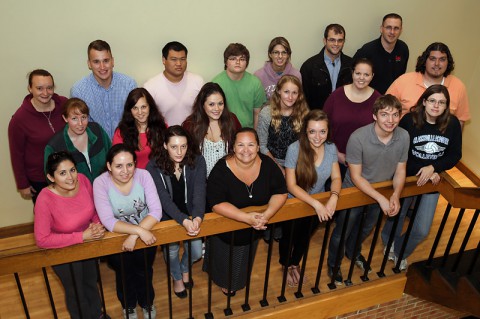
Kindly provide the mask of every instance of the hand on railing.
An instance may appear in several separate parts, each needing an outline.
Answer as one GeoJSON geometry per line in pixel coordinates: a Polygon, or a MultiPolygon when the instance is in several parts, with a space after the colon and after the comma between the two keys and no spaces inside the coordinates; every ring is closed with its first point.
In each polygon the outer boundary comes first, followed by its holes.
{"type": "Polygon", "coordinates": [[[156,242],[156,237],[148,230],[144,229],[139,226],[140,230],[139,229],[138,234],[140,238],[147,246],[151,245],[156,242]]]}
{"type": "Polygon", "coordinates": [[[263,230],[267,229],[266,223],[267,224],[268,223],[268,219],[266,219],[264,214],[263,213],[253,212],[249,212],[251,213],[247,213],[249,219],[248,224],[252,226],[255,230],[263,230]]]}
{"type": "Polygon", "coordinates": [[[438,185],[441,179],[440,175],[438,173],[435,173],[430,177],[430,181],[431,179],[433,185],[438,185]]]}
{"type": "Polygon", "coordinates": [[[417,184],[417,186],[422,186],[424,185],[430,180],[434,173],[434,167],[431,165],[423,167],[417,172],[416,176],[418,177],[417,184]]]}
{"type": "Polygon", "coordinates": [[[198,217],[197,217],[192,220],[188,219],[186,219],[183,221],[183,225],[186,230],[188,235],[193,237],[198,235],[200,231],[200,225],[202,221],[202,219],[198,217]]]}
{"type": "Polygon", "coordinates": [[[122,251],[133,251],[136,243],[136,241],[138,238],[138,236],[136,235],[129,235],[122,245],[122,251]]]}
{"type": "Polygon", "coordinates": [[[333,214],[333,212],[329,211],[329,209],[317,200],[316,199],[314,206],[313,206],[320,221],[321,222],[327,221],[332,218],[333,214]]]}
{"type": "Polygon", "coordinates": [[[91,223],[87,229],[83,232],[83,239],[84,241],[89,240],[98,239],[103,237],[105,233],[105,229],[103,225],[98,223],[91,223]]]}

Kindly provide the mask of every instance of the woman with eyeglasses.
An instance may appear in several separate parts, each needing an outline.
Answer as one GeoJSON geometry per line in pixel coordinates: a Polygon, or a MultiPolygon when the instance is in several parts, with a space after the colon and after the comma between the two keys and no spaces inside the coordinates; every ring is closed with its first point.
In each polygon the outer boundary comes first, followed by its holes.
{"type": "Polygon", "coordinates": [[[326,100],[323,110],[327,113],[330,123],[332,140],[336,145],[338,152],[338,157],[342,178],[344,177],[347,169],[346,156],[346,148],[349,137],[355,130],[361,127],[373,122],[372,107],[377,98],[381,96],[379,92],[369,86],[374,76],[373,64],[369,59],[361,58],[354,61],[352,65],[352,76],[353,82],[343,86],[334,91],[326,100]]]}
{"type": "Polygon", "coordinates": [[[79,172],[86,176],[92,184],[94,179],[102,173],[105,166],[106,156],[111,146],[111,141],[104,129],[97,123],[88,121],[89,115],[89,109],[85,102],[78,98],[70,98],[65,104],[63,108],[63,118],[66,123],[65,128],[52,137],[45,148],[44,159],[46,164],[49,155],[57,151],[66,150],[71,153],[76,162],[76,167],[79,172]]]}
{"type": "Polygon", "coordinates": [[[301,75],[299,71],[293,67],[290,61],[292,52],[288,41],[283,37],[277,37],[272,39],[268,47],[268,61],[265,62],[264,66],[254,73],[261,81],[266,93],[267,99],[270,99],[275,90],[278,80],[284,75],[294,75],[301,81],[301,75]]]}
{"type": "MultiPolygon", "coordinates": [[[[442,85],[431,85],[422,95],[417,102],[401,120],[399,125],[408,131],[410,138],[409,156],[407,162],[407,176],[418,176],[417,186],[422,186],[429,182],[436,186],[441,180],[439,174],[454,167],[462,157],[462,133],[460,123],[456,116],[450,114],[450,96],[446,87],[442,85]]],[[[399,270],[407,270],[407,258],[426,237],[429,232],[438,202],[439,192],[424,194],[420,197],[406,197],[402,206],[394,239],[394,244],[391,248],[388,258],[397,264],[398,259],[405,237],[402,233],[404,219],[413,201],[420,200],[417,213],[415,217],[412,230],[399,266],[399,270]]],[[[388,218],[382,233],[382,242],[386,245],[393,226],[393,219],[388,218]]]]}

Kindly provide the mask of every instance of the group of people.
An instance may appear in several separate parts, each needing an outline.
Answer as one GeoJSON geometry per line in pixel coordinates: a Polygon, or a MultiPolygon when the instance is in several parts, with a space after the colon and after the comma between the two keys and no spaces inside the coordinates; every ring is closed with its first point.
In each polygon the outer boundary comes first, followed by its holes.
{"type": "MultiPolygon", "coordinates": [[[[405,74],[409,53],[407,45],[400,39],[403,18],[393,13],[385,16],[380,27],[380,37],[359,49],[353,59],[344,54],[345,30],[339,23],[326,26],[322,51],[306,61],[298,72],[290,62],[292,50],[284,37],[273,38],[268,47],[268,62],[253,75],[246,71],[250,57],[248,49],[240,43],[230,43],[224,53],[224,70],[207,83],[198,75],[186,71],[188,49],[179,42],[168,42],[162,50],[163,72],[149,80],[141,88],[128,76],[113,71],[114,61],[109,44],[102,40],[93,41],[88,48],[88,66],[93,72],[73,85],[70,99],[55,94],[53,76],[46,70],[34,70],[29,75],[27,96],[9,124],[10,151],[17,188],[22,197],[34,199],[35,237],[39,248],[58,248],[102,238],[106,231],[128,234],[122,246],[124,253],[108,256],[108,263],[116,272],[117,296],[124,310],[124,317],[137,318],[136,306],[143,308],[144,318],[156,316],[152,278],[156,246],[134,250],[138,238],[149,247],[157,241],[151,230],[159,221],[175,219],[192,239],[185,244],[180,257],[180,242],[164,245],[163,254],[170,267],[175,296],[185,298],[194,284],[189,267],[202,257],[201,226],[205,212],[212,211],[225,217],[250,225],[249,229],[215,235],[206,240],[203,268],[228,297],[245,286],[251,270],[249,256],[254,256],[259,238],[288,196],[297,198],[312,206],[319,219],[313,225],[333,219],[336,225],[329,243],[328,275],[339,284],[343,281],[340,266],[344,253],[364,270],[370,267],[361,253],[361,242],[369,235],[381,212],[388,216],[381,238],[386,246],[391,232],[395,231],[393,248],[385,254],[406,270],[406,259],[428,234],[439,195],[435,193],[422,195],[419,212],[401,261],[399,253],[405,239],[400,226],[393,230],[393,216],[399,214],[401,226],[415,198],[408,198],[400,206],[400,197],[406,176],[417,175],[419,186],[440,181],[439,173],[454,166],[461,158],[462,124],[469,119],[467,94],[461,81],[451,74],[454,64],[449,48],[443,43],[432,43],[418,59],[415,72],[405,74]],[[369,207],[362,229],[359,222],[363,207],[337,212],[336,207],[342,188],[355,187],[376,200],[369,207]],[[393,179],[393,193],[388,199],[372,187],[373,183],[393,179]],[[330,198],[324,204],[311,195],[328,190],[330,198]],[[265,211],[243,212],[244,207],[265,205],[265,211]]],[[[53,267],[65,288],[67,308],[72,318],[103,318],[95,261],[87,260],[53,267]]],[[[271,236],[279,240],[280,261],[290,287],[298,285],[301,277],[299,266],[311,237],[310,217],[281,224],[271,236]]]]}

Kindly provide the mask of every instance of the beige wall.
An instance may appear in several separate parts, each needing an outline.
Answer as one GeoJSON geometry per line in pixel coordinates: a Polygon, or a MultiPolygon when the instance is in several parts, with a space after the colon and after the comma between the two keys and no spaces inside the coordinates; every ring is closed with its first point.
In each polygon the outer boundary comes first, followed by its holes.
{"type": "Polygon", "coordinates": [[[243,42],[251,52],[250,72],[261,66],[266,58],[266,49],[271,38],[281,35],[289,40],[293,49],[292,63],[298,68],[305,59],[317,53],[322,47],[321,42],[324,26],[335,21],[346,27],[347,39],[344,52],[352,56],[360,45],[378,36],[378,30],[383,14],[395,11],[404,17],[404,31],[402,37],[410,47],[409,71],[413,70],[416,58],[431,42],[442,41],[450,46],[456,62],[455,74],[463,80],[468,88],[473,120],[467,124],[464,134],[464,162],[479,174],[480,149],[473,145],[480,145],[479,130],[474,128],[480,117],[477,106],[480,101],[478,85],[480,81],[480,43],[477,38],[480,30],[477,14],[480,10],[480,2],[473,0],[450,1],[446,0],[414,0],[314,1],[256,0],[232,1],[228,0],[180,1],[145,0],[141,1],[107,0],[62,1],[58,0],[33,1],[1,0],[0,5],[1,62],[0,91],[2,116],[0,120],[0,169],[2,173],[0,227],[32,221],[32,202],[22,200],[16,191],[10,165],[7,135],[8,122],[26,94],[26,73],[35,68],[45,68],[54,75],[57,93],[68,96],[70,88],[74,82],[89,72],[86,66],[86,48],[89,42],[98,38],[107,40],[112,47],[116,70],[131,75],[141,86],[148,78],[162,71],[160,50],[167,41],[176,40],[183,42],[189,49],[189,69],[209,80],[223,68],[222,52],[229,42],[243,42]]]}

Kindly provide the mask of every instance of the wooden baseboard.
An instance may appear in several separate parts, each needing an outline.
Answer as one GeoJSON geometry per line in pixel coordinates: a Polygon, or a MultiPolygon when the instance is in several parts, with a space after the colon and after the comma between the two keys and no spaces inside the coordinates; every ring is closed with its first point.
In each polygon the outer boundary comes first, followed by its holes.
{"type": "Polygon", "coordinates": [[[33,233],[33,223],[28,223],[9,226],[1,228],[0,229],[0,239],[31,233],[33,233]]]}
{"type": "Polygon", "coordinates": [[[476,185],[480,187],[480,177],[479,177],[467,166],[461,161],[459,161],[456,166],[463,174],[467,177],[476,185]]]}

